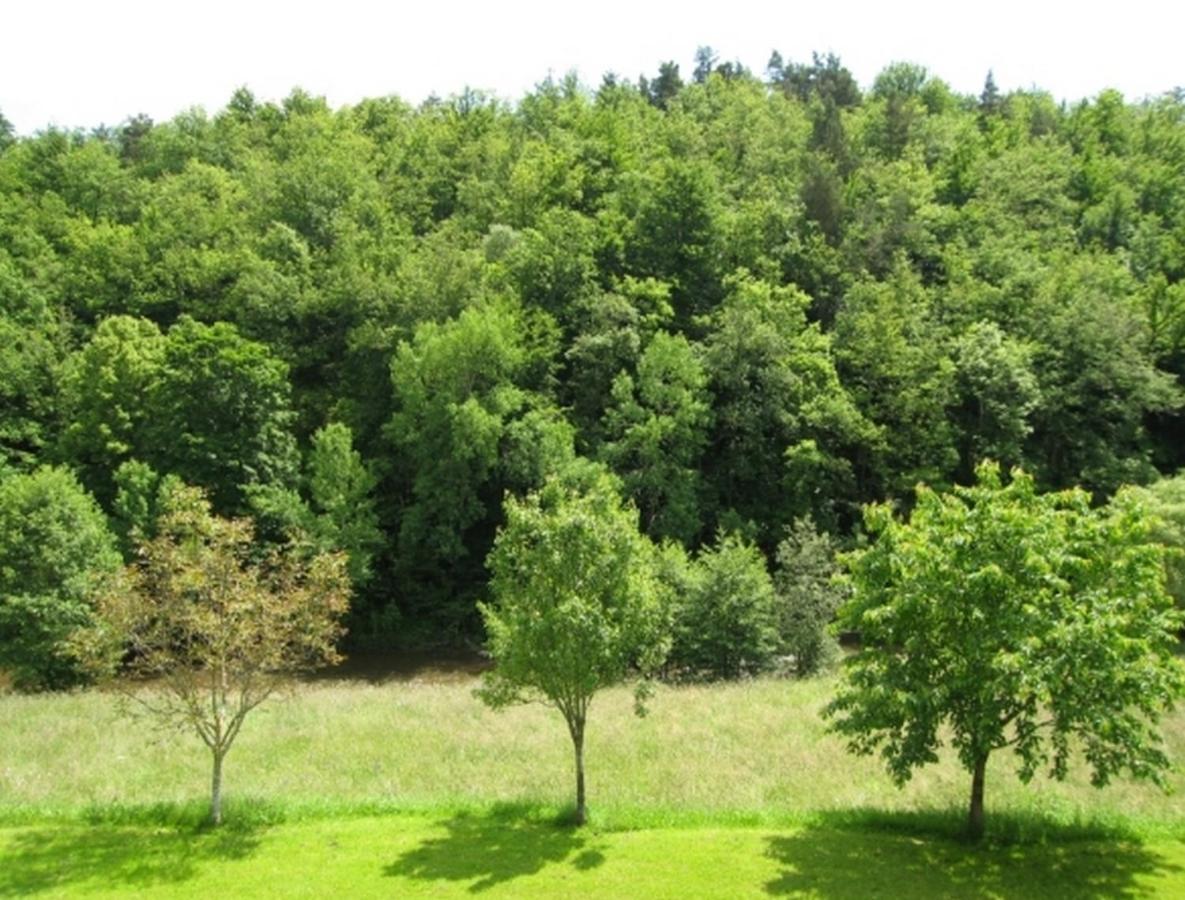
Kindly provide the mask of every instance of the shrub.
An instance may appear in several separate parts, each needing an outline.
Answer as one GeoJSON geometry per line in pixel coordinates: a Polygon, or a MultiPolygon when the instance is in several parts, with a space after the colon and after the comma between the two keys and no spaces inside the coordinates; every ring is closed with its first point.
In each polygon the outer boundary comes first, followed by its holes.
{"type": "Polygon", "coordinates": [[[739,536],[721,534],[713,547],[704,549],[682,576],[683,583],[677,603],[672,663],[693,677],[714,678],[731,678],[770,669],[776,661],[779,641],[776,625],[774,589],[761,550],[739,536]]]}

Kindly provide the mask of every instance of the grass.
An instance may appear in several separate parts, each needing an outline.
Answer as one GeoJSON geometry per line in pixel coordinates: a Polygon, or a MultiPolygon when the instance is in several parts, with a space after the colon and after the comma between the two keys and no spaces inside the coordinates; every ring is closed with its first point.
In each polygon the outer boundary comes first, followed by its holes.
{"type": "Polygon", "coordinates": [[[631,831],[572,830],[512,806],[442,817],[414,815],[313,820],[274,826],[230,826],[216,831],[175,828],[64,825],[0,829],[0,896],[124,897],[132,892],[171,896],[412,897],[747,897],[751,896],[876,897],[1082,897],[1165,896],[1185,890],[1185,843],[1086,839],[1031,843],[993,842],[972,849],[948,837],[919,834],[905,815],[902,829],[872,831],[827,823],[781,828],[650,829],[631,831]]]}
{"type": "MultiPolygon", "coordinates": [[[[134,889],[173,895],[285,895],[425,896],[747,896],[1125,896],[1185,894],[1185,780],[1177,771],[1169,796],[1151,785],[1119,782],[1102,791],[1091,788],[1084,768],[1063,784],[1040,780],[1021,786],[1003,754],[988,765],[988,843],[971,848],[958,840],[970,778],[947,756],[899,791],[874,760],[851,758],[824,729],[818,713],[834,688],[829,680],[662,688],[645,719],[634,718],[627,689],[599,695],[591,711],[587,755],[592,826],[575,831],[555,824],[571,795],[571,749],[558,714],[537,706],[494,714],[473,699],[471,678],[444,683],[319,682],[252,716],[227,761],[228,827],[214,832],[203,827],[210,760],[194,735],[158,732],[121,716],[112,697],[92,692],[52,696],[0,695],[0,896],[123,895],[134,889]]],[[[1176,713],[1164,724],[1171,754],[1185,759],[1185,715],[1176,713]]]]}

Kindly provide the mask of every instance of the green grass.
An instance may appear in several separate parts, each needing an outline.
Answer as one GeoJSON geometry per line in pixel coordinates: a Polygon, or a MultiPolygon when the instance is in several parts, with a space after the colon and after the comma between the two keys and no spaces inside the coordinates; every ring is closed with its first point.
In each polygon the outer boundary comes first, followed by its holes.
{"type": "MultiPolygon", "coordinates": [[[[876,760],[852,758],[837,739],[825,733],[818,713],[832,692],[833,682],[763,680],[740,684],[660,689],[643,720],[632,715],[632,696],[626,688],[598,695],[590,713],[587,760],[591,809],[602,827],[708,824],[774,824],[816,813],[866,808],[910,812],[963,808],[970,779],[951,756],[919,772],[907,787],[897,790],[876,760]]],[[[449,684],[397,683],[374,686],[352,682],[313,685],[252,715],[227,760],[226,791],[231,798],[267,797],[268,807],[295,813],[385,810],[453,811],[499,803],[564,804],[572,793],[571,746],[558,714],[537,705],[493,713],[473,699],[470,681],[449,684]]],[[[69,695],[0,697],[0,821],[74,815],[89,810],[201,803],[208,789],[209,756],[193,734],[155,731],[147,722],[126,719],[110,696],[86,692],[69,695]]],[[[1185,823],[1185,778],[1176,772],[1170,796],[1149,784],[1118,782],[1101,791],[1090,786],[1087,771],[1079,766],[1064,785],[1038,779],[1027,787],[1018,783],[1007,756],[998,753],[988,766],[988,814],[1010,813],[1057,824],[1121,820],[1147,832],[1174,831],[1185,823]]],[[[1185,716],[1178,712],[1165,723],[1171,754],[1185,760],[1185,716]]]]}
{"type": "Polygon", "coordinates": [[[229,826],[217,831],[170,827],[61,825],[0,829],[0,896],[125,896],[132,892],[171,896],[526,897],[746,897],[750,896],[879,897],[1084,897],[1163,896],[1185,892],[1185,844],[1178,841],[1151,842],[1070,838],[1049,842],[992,842],[972,848],[948,837],[920,833],[903,813],[902,828],[871,831],[838,822],[782,828],[655,829],[624,831],[564,828],[516,807],[439,817],[413,815],[312,820],[275,826],[229,826]]]}
{"type": "MultiPolygon", "coordinates": [[[[209,760],[194,735],[162,732],[121,716],[112,697],[92,692],[53,696],[0,695],[0,896],[123,895],[134,889],[165,895],[450,896],[749,896],[1062,896],[1185,895],[1185,778],[1174,772],[1169,796],[1151,785],[1120,782],[1096,791],[1082,768],[1066,783],[1019,784],[1005,755],[993,759],[988,771],[988,842],[975,848],[958,840],[970,778],[947,756],[899,791],[874,760],[850,758],[817,715],[833,689],[832,683],[763,680],[743,684],[660,689],[649,717],[636,720],[627,689],[599,695],[591,711],[587,754],[592,825],[576,831],[555,824],[571,794],[571,749],[559,717],[540,706],[493,714],[471,697],[472,683],[318,683],[252,716],[227,761],[228,828],[203,829],[209,760]]],[[[1178,712],[1165,723],[1171,754],[1185,759],[1185,716],[1178,712]]]]}

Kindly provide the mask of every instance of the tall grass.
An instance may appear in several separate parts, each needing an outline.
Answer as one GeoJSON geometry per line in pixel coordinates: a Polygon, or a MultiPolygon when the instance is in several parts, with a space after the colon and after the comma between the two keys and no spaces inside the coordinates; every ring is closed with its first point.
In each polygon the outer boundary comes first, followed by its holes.
{"type": "MultiPolygon", "coordinates": [[[[970,780],[948,753],[899,791],[875,759],[852,758],[837,738],[826,733],[820,712],[835,687],[830,679],[661,688],[643,720],[632,715],[632,695],[624,688],[598,695],[591,709],[587,751],[590,805],[595,821],[613,827],[858,819],[888,813],[925,817],[963,809],[970,780]]],[[[319,683],[300,687],[291,698],[254,712],[227,760],[226,789],[240,816],[281,817],[347,811],[472,809],[506,803],[559,810],[572,794],[571,746],[558,714],[534,705],[495,714],[472,697],[473,681],[455,683],[319,683]]],[[[87,692],[52,696],[0,696],[0,820],[127,815],[200,818],[208,785],[209,754],[192,733],[157,731],[148,721],[125,718],[109,694],[87,692]]],[[[1021,824],[1035,822],[1097,830],[1115,825],[1147,832],[1185,832],[1185,776],[1174,773],[1170,796],[1147,784],[1117,782],[1102,791],[1091,788],[1086,767],[1078,766],[1064,785],[1041,778],[1021,786],[1008,757],[1000,752],[989,763],[987,793],[989,817],[1021,824]]],[[[1164,724],[1171,754],[1185,760],[1185,715],[1178,711],[1164,724]]]]}

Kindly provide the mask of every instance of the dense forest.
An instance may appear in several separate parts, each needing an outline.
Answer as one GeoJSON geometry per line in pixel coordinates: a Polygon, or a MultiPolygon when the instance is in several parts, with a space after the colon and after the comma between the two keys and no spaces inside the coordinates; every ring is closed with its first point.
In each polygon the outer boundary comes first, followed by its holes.
{"type": "MultiPolygon", "coordinates": [[[[216,115],[193,109],[161,124],[139,117],[88,132],[51,129],[19,138],[0,116],[0,493],[10,512],[75,491],[75,524],[99,510],[111,538],[72,525],[91,559],[123,552],[150,526],[159,485],[171,477],[206,489],[217,513],[255,517],[261,536],[346,550],[355,587],[350,640],[428,644],[475,640],[505,494],[522,495],[565,467],[608,467],[651,538],[696,549],[751,540],[773,561],[780,541],[808,523],[841,544],[858,540],[862,505],[891,498],[907,504],[918,481],[940,488],[969,482],[983,458],[1025,467],[1045,490],[1082,484],[1101,502],[1124,483],[1150,484],[1185,465],[1185,93],[1133,103],[1113,91],[1070,106],[1036,90],[1001,94],[989,76],[980,96],[961,96],[917,65],[893,64],[864,89],[833,55],[788,63],[775,53],[760,76],[702,49],[686,78],[672,62],[636,82],[609,76],[594,90],[573,78],[546,81],[513,104],[475,91],[413,107],[392,96],[337,109],[298,89],[276,105],[240,89],[216,115]]],[[[0,546],[0,582],[42,578],[0,546]]]]}

